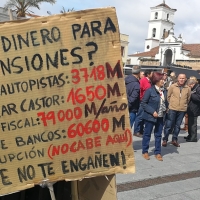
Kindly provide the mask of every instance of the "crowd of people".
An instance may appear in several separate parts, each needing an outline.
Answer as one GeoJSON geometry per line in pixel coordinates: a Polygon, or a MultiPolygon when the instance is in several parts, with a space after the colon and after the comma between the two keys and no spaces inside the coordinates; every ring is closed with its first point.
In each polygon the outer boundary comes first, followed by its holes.
{"type": "Polygon", "coordinates": [[[127,76],[125,80],[129,110],[130,122],[133,131],[133,135],[142,138],[142,155],[146,160],[150,159],[148,152],[152,131],[154,132],[155,144],[154,154],[156,159],[163,162],[163,158],[161,152],[161,146],[166,147],[168,144],[169,135],[172,134],[171,144],[176,147],[180,147],[178,140],[181,124],[185,115],[185,126],[188,125],[186,130],[188,131],[188,136],[183,138],[185,138],[187,142],[197,142],[197,119],[200,114],[200,85],[195,77],[191,77],[187,79],[185,74],[179,74],[176,78],[176,75],[173,71],[168,78],[167,73],[154,72],[148,69],[149,70],[142,71],[140,65],[134,65],[132,69],[132,74],[127,76]]]}

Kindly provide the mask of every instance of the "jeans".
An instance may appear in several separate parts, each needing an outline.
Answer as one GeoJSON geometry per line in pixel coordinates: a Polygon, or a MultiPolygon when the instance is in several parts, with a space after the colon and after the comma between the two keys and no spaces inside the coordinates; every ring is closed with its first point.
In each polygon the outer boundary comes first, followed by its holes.
{"type": "Polygon", "coordinates": [[[163,140],[168,141],[169,134],[173,131],[172,141],[176,141],[178,140],[178,136],[180,131],[180,126],[182,122],[183,118],[185,114],[185,112],[181,111],[169,110],[168,112],[166,121],[164,131],[164,135],[163,140]]]}
{"type": "Polygon", "coordinates": [[[142,133],[143,131],[144,124],[143,115],[144,111],[142,107],[140,106],[135,120],[134,131],[134,133],[139,133],[137,132],[142,133]]]}
{"type": "Polygon", "coordinates": [[[188,131],[189,139],[193,141],[196,141],[197,139],[197,118],[199,117],[189,116],[188,117],[188,131]]]}
{"type": "Polygon", "coordinates": [[[131,129],[135,121],[136,116],[136,112],[131,112],[129,113],[130,119],[130,123],[131,129]]]}
{"type": "Polygon", "coordinates": [[[161,117],[157,118],[157,122],[152,122],[145,120],[144,119],[145,125],[145,127],[143,135],[142,146],[142,153],[148,153],[150,138],[151,140],[151,134],[154,126],[155,126],[154,130],[155,144],[155,148],[154,153],[155,155],[160,154],[161,154],[161,142],[163,126],[163,119],[164,118],[161,117]]]}

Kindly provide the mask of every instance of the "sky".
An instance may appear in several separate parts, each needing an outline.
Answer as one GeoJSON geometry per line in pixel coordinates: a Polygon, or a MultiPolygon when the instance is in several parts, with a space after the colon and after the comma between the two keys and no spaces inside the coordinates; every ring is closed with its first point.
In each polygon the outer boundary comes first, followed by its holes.
{"type": "MultiPolygon", "coordinates": [[[[50,11],[53,14],[58,14],[64,6],[65,10],[74,8],[75,11],[88,9],[93,8],[111,7],[115,7],[117,12],[118,22],[119,22],[120,32],[124,34],[129,35],[129,47],[128,54],[132,54],[138,51],[144,51],[144,42],[147,37],[148,27],[148,21],[150,18],[150,7],[154,7],[158,5],[164,1],[162,0],[57,0],[56,4],[52,5],[47,3],[42,3],[40,6],[40,10],[36,9],[32,9],[36,15],[48,15],[46,11],[50,11]]],[[[177,10],[174,16],[174,24],[175,22],[174,30],[176,38],[181,33],[186,44],[195,43],[200,43],[200,16],[199,12],[200,6],[200,0],[165,0],[165,3],[170,7],[177,10]]],[[[2,8],[7,0],[0,0],[0,6],[2,8]]]]}

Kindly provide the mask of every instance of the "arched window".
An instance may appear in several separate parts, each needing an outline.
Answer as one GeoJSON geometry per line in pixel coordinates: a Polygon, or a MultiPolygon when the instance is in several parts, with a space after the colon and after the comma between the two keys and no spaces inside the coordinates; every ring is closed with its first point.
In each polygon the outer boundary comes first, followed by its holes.
{"type": "Polygon", "coordinates": [[[165,54],[165,60],[164,65],[170,65],[172,62],[172,56],[173,54],[171,49],[167,49],[169,50],[166,50],[164,56],[165,54]]]}
{"type": "Polygon", "coordinates": [[[156,12],[155,15],[155,19],[159,18],[158,17],[158,12],[156,12]]]}
{"type": "Polygon", "coordinates": [[[152,33],[152,37],[155,37],[156,35],[156,28],[153,28],[152,33]]]}
{"type": "Polygon", "coordinates": [[[167,20],[169,20],[169,14],[167,14],[167,20]]]}

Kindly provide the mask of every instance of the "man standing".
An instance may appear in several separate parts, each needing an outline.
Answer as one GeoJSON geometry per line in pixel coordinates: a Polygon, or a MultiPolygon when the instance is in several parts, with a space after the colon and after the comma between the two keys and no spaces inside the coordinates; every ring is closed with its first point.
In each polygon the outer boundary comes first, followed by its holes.
{"type": "MultiPolygon", "coordinates": [[[[145,76],[144,78],[140,79],[140,100],[141,102],[144,95],[145,91],[151,87],[151,80],[150,80],[152,76],[153,73],[152,70],[145,70],[144,74],[145,76]]],[[[144,136],[142,135],[144,126],[143,117],[143,112],[144,112],[142,107],[140,105],[140,108],[139,108],[135,122],[134,129],[134,136],[140,137],[144,136]]]]}
{"type": "Polygon", "coordinates": [[[177,147],[180,147],[179,143],[176,141],[178,141],[178,137],[180,130],[180,126],[186,111],[187,111],[187,107],[190,100],[191,93],[191,89],[185,84],[186,82],[186,75],[184,74],[179,74],[178,78],[177,83],[172,84],[169,88],[167,96],[168,101],[169,105],[168,116],[166,120],[164,131],[164,134],[162,146],[165,147],[167,146],[167,143],[169,135],[172,131],[173,128],[172,144],[177,147]]]}
{"type": "Polygon", "coordinates": [[[128,101],[129,113],[130,119],[130,123],[132,129],[132,127],[136,117],[136,114],[138,111],[140,100],[139,95],[140,97],[140,89],[139,78],[141,67],[137,65],[134,65],[132,69],[132,74],[127,76],[125,79],[126,88],[128,101]]]}
{"type": "Polygon", "coordinates": [[[187,137],[183,137],[185,138],[187,142],[197,142],[197,119],[199,115],[200,117],[200,87],[196,80],[192,79],[189,79],[188,81],[188,85],[191,89],[191,98],[188,107],[187,111],[188,117],[188,135],[187,137]]]}
{"type": "Polygon", "coordinates": [[[163,88],[167,89],[167,86],[166,86],[168,82],[167,72],[166,74],[166,72],[162,73],[164,74],[163,78],[164,82],[164,84],[163,88]]]}
{"type": "Polygon", "coordinates": [[[177,81],[175,72],[171,72],[169,79],[169,81],[168,79],[166,83],[165,84],[165,89],[167,89],[167,91],[172,84],[176,83],[176,81],[177,81]]]}

